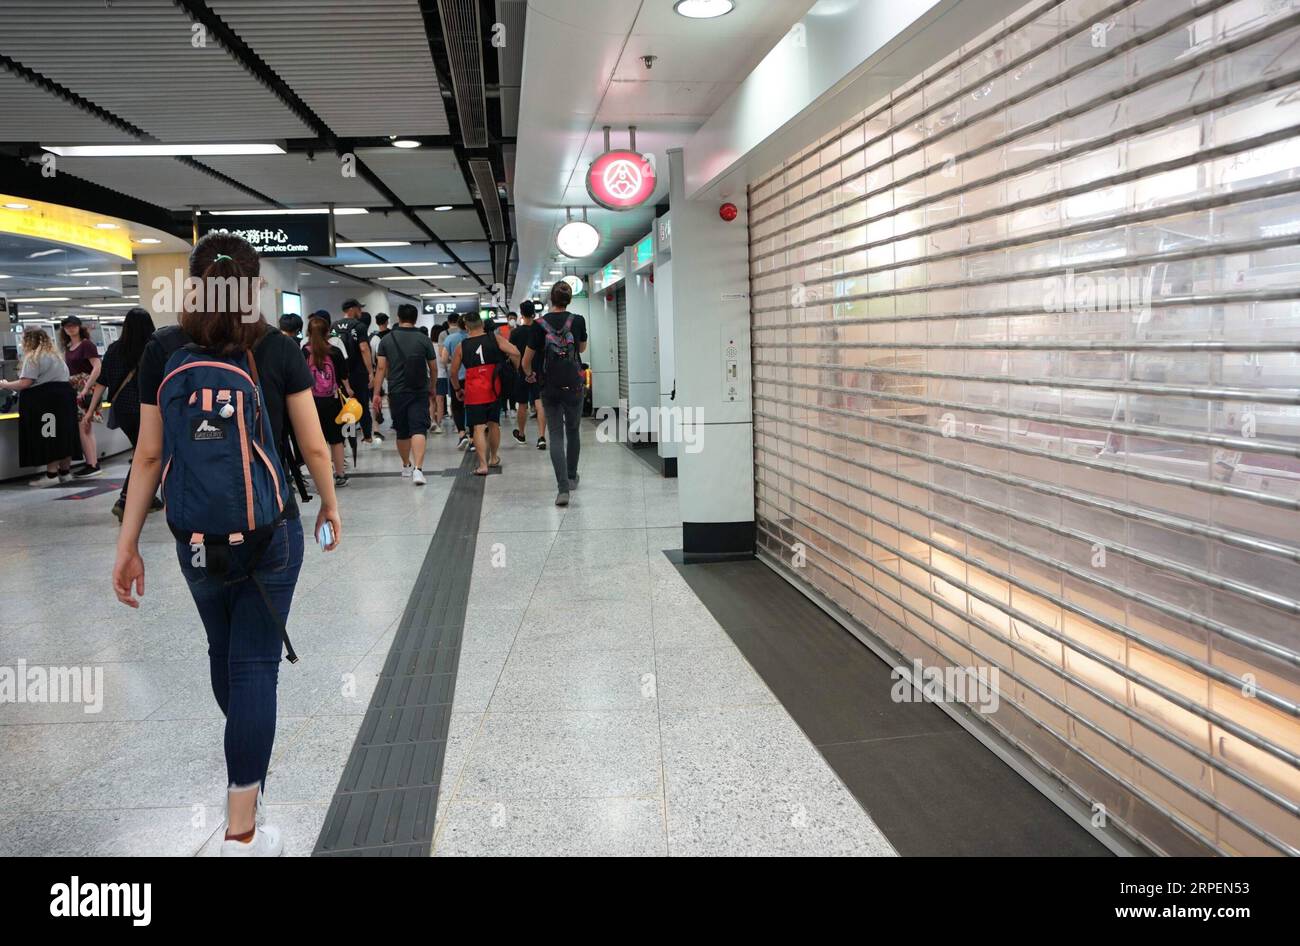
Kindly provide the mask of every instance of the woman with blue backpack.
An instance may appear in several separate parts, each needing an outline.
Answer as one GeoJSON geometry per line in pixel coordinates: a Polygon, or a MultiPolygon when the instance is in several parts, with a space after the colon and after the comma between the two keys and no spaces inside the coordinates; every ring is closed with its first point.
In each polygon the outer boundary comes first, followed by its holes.
{"type": "Polygon", "coordinates": [[[207,634],[212,690],[226,719],[224,741],[227,770],[227,822],[221,856],[278,856],[284,847],[279,830],[266,823],[262,797],[275,735],[278,671],[283,652],[294,663],[298,661],[285,628],[303,557],[304,532],[282,458],[288,428],[293,431],[321,499],[314,534],[326,552],[338,547],[341,524],[331,473],[330,458],[312,397],[312,377],[295,341],[266,323],[255,305],[261,285],[258,255],[246,241],[229,234],[211,233],[196,244],[189,261],[190,280],[178,326],[161,328],[146,345],[138,373],[141,402],[140,428],[112,580],[117,599],[134,608],[145,591],[145,569],[138,543],[152,497],[160,485],[181,568],[207,634]]]}

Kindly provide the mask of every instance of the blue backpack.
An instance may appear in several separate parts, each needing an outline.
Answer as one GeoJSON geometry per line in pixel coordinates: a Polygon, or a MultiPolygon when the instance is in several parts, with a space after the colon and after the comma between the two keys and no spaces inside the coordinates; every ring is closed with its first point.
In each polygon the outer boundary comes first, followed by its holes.
{"type": "MultiPolygon", "coordinates": [[[[162,490],[168,525],[178,539],[203,548],[206,567],[211,574],[225,577],[230,566],[229,547],[247,543],[253,554],[246,568],[278,622],[278,615],[254,571],[290,501],[289,483],[275,443],[251,352],[232,356],[217,355],[192,343],[176,349],[168,359],[157,397],[163,423],[162,490]]],[[[281,625],[290,663],[298,660],[281,625]]]]}

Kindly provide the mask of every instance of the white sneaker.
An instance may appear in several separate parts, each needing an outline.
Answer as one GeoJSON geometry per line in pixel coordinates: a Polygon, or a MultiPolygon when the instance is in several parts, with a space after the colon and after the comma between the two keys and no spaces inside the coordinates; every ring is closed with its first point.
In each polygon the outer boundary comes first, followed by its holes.
{"type": "Polygon", "coordinates": [[[223,840],[220,852],[221,857],[279,857],[283,850],[283,841],[279,829],[268,825],[257,827],[251,841],[245,843],[231,840],[223,840]]]}
{"type": "Polygon", "coordinates": [[[401,474],[403,478],[412,478],[413,466],[407,465],[402,466],[402,472],[401,474]]]}
{"type": "Polygon", "coordinates": [[[412,474],[412,478],[414,486],[421,486],[426,485],[426,479],[423,471],[419,469],[415,469],[412,474]]]}
{"type": "Polygon", "coordinates": [[[34,479],[29,481],[28,486],[35,488],[49,488],[67,484],[72,482],[72,478],[70,474],[66,477],[57,475],[53,477],[42,474],[34,479]]]}
{"type": "Polygon", "coordinates": [[[435,435],[440,435],[445,434],[445,428],[441,425],[434,425],[431,432],[435,435]]]}
{"type": "Polygon", "coordinates": [[[373,449],[382,447],[383,443],[382,438],[376,437],[370,441],[366,445],[373,449]]]}

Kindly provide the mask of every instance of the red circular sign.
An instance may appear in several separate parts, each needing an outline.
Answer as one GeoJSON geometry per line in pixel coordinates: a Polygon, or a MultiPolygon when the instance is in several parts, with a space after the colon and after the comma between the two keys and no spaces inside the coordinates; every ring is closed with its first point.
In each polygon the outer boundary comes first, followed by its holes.
{"type": "Polygon", "coordinates": [[[649,158],[637,152],[626,150],[612,150],[601,155],[592,163],[587,174],[587,189],[592,199],[605,208],[613,210],[625,210],[637,207],[649,200],[655,191],[656,179],[654,168],[649,158]]]}

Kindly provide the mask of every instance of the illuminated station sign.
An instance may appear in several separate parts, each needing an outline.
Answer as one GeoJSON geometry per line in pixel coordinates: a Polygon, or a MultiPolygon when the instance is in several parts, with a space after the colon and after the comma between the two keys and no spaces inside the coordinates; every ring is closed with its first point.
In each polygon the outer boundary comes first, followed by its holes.
{"type": "Polygon", "coordinates": [[[633,209],[647,202],[654,193],[657,181],[653,164],[648,157],[635,151],[623,150],[611,150],[599,156],[590,166],[586,177],[588,191],[593,200],[607,209],[618,211],[633,209]]]}

